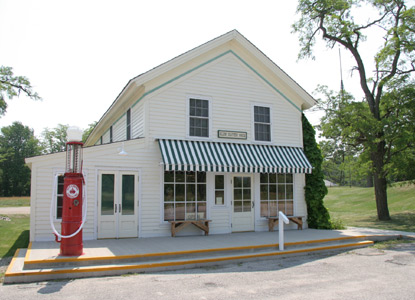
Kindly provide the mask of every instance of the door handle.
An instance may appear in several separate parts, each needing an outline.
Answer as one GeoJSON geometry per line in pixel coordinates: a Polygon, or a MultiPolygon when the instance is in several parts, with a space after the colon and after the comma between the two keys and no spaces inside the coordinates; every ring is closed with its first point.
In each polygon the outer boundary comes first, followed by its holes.
{"type": "Polygon", "coordinates": [[[121,213],[121,204],[119,204],[119,213],[121,213]]]}
{"type": "Polygon", "coordinates": [[[252,200],[252,208],[254,208],[255,204],[254,200],[253,202],[252,200]]]}
{"type": "Polygon", "coordinates": [[[117,213],[117,205],[115,203],[115,213],[117,213]]]}

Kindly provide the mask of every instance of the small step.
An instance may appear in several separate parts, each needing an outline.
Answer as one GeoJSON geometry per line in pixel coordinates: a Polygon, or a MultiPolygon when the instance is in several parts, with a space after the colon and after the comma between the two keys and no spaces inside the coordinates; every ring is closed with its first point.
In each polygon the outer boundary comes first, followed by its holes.
{"type": "Polygon", "coordinates": [[[267,249],[261,252],[253,253],[248,251],[244,253],[233,253],[227,252],[219,254],[206,252],[203,256],[197,257],[169,256],[156,260],[152,260],[137,262],[131,262],[105,263],[97,265],[66,267],[43,268],[31,270],[24,270],[23,266],[27,249],[21,249],[17,250],[15,256],[5,274],[4,283],[10,283],[31,282],[60,279],[106,276],[133,273],[137,273],[184,269],[217,265],[225,263],[274,258],[278,256],[303,255],[314,252],[321,251],[335,251],[365,247],[373,244],[373,241],[361,241],[350,243],[340,243],[336,242],[322,246],[306,247],[282,251],[267,249]]]}

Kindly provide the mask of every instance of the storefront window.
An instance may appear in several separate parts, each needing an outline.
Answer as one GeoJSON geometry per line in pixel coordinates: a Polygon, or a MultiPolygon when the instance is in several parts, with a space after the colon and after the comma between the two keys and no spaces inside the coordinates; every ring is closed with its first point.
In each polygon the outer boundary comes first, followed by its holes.
{"type": "Polygon", "coordinates": [[[224,179],[224,175],[215,175],[215,205],[224,205],[225,203],[225,188],[224,183],[225,185],[224,179]]]}
{"type": "Polygon", "coordinates": [[[260,173],[260,187],[261,217],[270,217],[277,216],[279,211],[281,211],[285,214],[289,216],[293,216],[293,174],[260,173]]]}
{"type": "Polygon", "coordinates": [[[206,219],[206,172],[166,171],[164,173],[164,221],[181,220],[185,220],[206,219]]]}

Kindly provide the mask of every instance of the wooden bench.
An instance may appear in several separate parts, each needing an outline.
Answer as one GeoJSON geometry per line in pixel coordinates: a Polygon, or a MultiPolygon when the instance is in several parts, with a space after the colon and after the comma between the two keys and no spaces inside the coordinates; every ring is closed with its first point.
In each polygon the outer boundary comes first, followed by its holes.
{"type": "Polygon", "coordinates": [[[175,238],[176,233],[177,233],[189,225],[193,225],[198,228],[205,232],[206,237],[209,233],[209,222],[211,222],[211,220],[178,220],[176,221],[169,221],[170,224],[171,222],[171,236],[175,238]]]}
{"type": "MultiPolygon", "coordinates": [[[[288,219],[294,223],[297,224],[297,228],[298,230],[303,229],[302,227],[303,225],[302,216],[287,216],[288,219]]],[[[279,217],[277,216],[275,217],[268,217],[268,221],[269,231],[274,231],[274,228],[278,221],[279,217]]]]}

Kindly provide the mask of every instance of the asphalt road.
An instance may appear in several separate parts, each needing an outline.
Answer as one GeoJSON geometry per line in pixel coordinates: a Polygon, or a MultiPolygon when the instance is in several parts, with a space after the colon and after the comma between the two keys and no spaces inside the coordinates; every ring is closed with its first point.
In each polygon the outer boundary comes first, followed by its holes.
{"type": "Polygon", "coordinates": [[[318,254],[226,265],[222,266],[154,274],[139,274],[117,277],[94,278],[0,286],[0,300],[13,299],[123,299],[316,299],[348,299],[415,299],[415,243],[397,245],[392,249],[384,250],[365,248],[337,254],[318,254]]]}

